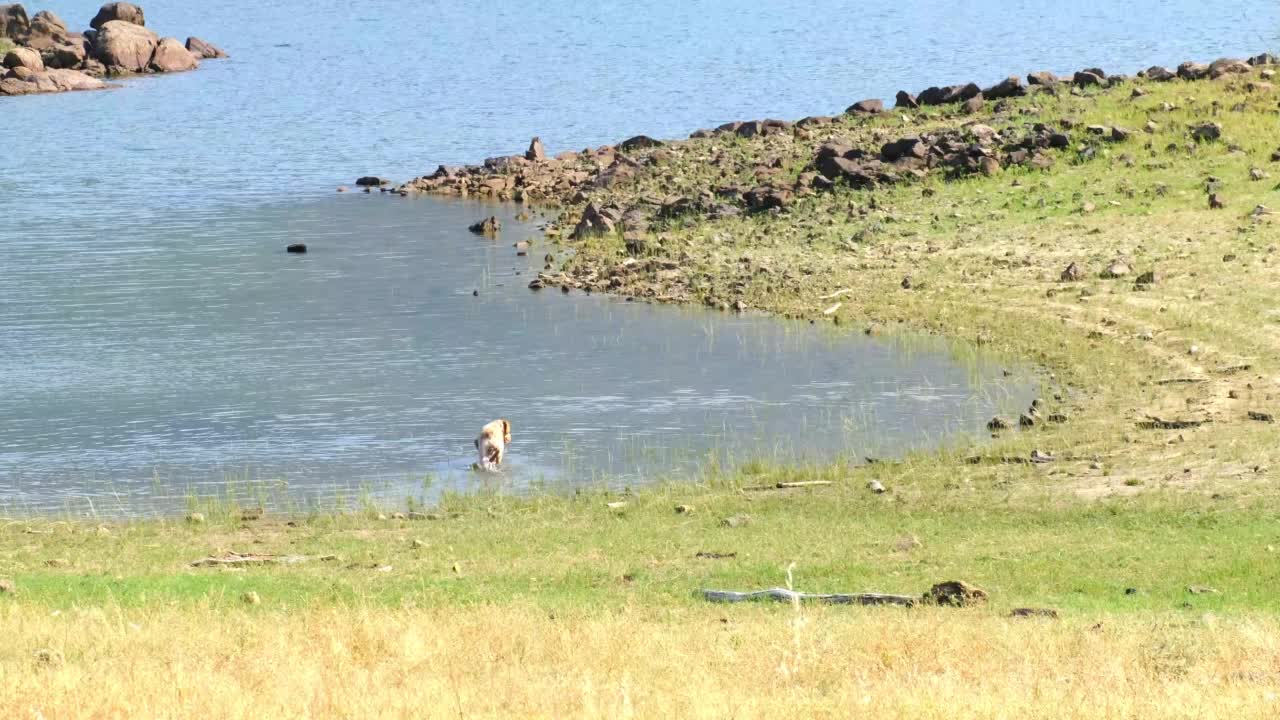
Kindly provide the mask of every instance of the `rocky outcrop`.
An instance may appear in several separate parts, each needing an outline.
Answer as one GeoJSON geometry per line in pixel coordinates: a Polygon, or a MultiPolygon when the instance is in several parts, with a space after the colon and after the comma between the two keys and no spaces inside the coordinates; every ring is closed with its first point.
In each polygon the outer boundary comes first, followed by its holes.
{"type": "Polygon", "coordinates": [[[199,59],[220,59],[228,57],[227,53],[220,48],[197,37],[188,37],[185,44],[186,49],[199,59]]]}
{"type": "Polygon", "coordinates": [[[96,30],[101,28],[110,21],[121,21],[145,27],[145,16],[141,7],[125,2],[105,3],[90,22],[90,27],[96,30]]]}
{"type": "Polygon", "coordinates": [[[107,76],[146,73],[181,72],[197,68],[201,59],[227,57],[220,48],[194,37],[188,38],[185,45],[174,38],[161,39],[145,26],[144,11],[137,5],[122,2],[103,5],[91,22],[91,29],[81,33],[71,31],[63,20],[52,12],[42,10],[29,18],[23,6],[18,4],[0,5],[0,35],[18,45],[21,71],[16,77],[11,70],[5,79],[14,80],[0,88],[0,95],[28,94],[34,92],[53,92],[103,87],[95,79],[107,76]],[[77,72],[40,75],[47,70],[68,70],[77,72]],[[38,66],[30,55],[33,51],[41,61],[38,66]]]}
{"type": "Polygon", "coordinates": [[[196,69],[199,63],[195,55],[189,51],[175,38],[169,37],[160,40],[146,68],[154,72],[182,72],[196,69]]]}

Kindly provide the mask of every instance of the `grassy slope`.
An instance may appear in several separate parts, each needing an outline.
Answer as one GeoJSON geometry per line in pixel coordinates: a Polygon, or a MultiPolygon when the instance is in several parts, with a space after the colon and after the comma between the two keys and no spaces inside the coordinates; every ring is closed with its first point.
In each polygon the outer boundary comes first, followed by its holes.
{"type": "MultiPolygon", "coordinates": [[[[19,592],[0,603],[0,707],[41,708],[49,717],[163,713],[156,708],[217,708],[225,716],[473,714],[558,716],[828,713],[854,705],[887,717],[1004,716],[1071,717],[1267,717],[1275,714],[1280,661],[1276,630],[1275,426],[1246,419],[1247,410],[1277,412],[1276,225],[1248,214],[1258,203],[1280,207],[1274,179],[1250,181],[1250,167],[1273,168],[1277,94],[1247,91],[1244,80],[1149,85],[1147,97],[1130,99],[1128,86],[1086,96],[1022,98],[989,123],[1062,118],[1140,128],[1151,117],[1161,128],[1119,144],[1097,143],[1096,159],[1077,163],[1064,153],[1053,170],[806,197],[789,213],[665,228],[656,255],[677,258],[700,283],[691,300],[743,300],[750,307],[825,321],[823,294],[852,287],[835,316],[845,328],[934,330],[1040,363],[1051,373],[1045,400],[1070,422],[1007,433],[980,451],[990,461],[1046,450],[1060,459],[1047,465],[966,462],[961,451],[915,456],[892,466],[752,469],[696,485],[647,489],[611,510],[615,497],[450,498],[437,521],[377,520],[366,514],[246,522],[213,512],[207,525],[153,522],[109,526],[22,519],[0,525],[0,576],[13,577],[19,592]],[[989,607],[961,611],[706,606],[692,596],[697,587],[755,588],[782,584],[793,561],[797,588],[920,592],[934,581],[962,577],[993,592],[989,607]],[[340,555],[340,560],[237,571],[188,568],[188,560],[223,550],[340,555]],[[1097,276],[1118,255],[1159,276],[1149,290],[1097,276]],[[1147,414],[1213,420],[1199,429],[1143,431],[1135,424],[1147,414]],[[1002,616],[1019,605],[1056,607],[1060,622],[1013,621],[1002,616]],[[779,492],[742,492],[781,479],[831,479],[832,486],[779,492]],[[1222,141],[1196,145],[1186,127],[1212,119],[1225,127],[1222,141]],[[1208,210],[1204,183],[1218,176],[1227,209],[1208,210]],[[1061,284],[1057,275],[1072,260],[1087,268],[1088,280],[1061,284]],[[892,490],[877,497],[864,488],[873,476],[892,490]],[[772,271],[739,275],[743,257],[772,271]],[[697,558],[699,550],[737,554],[719,561],[697,558]],[[261,606],[240,601],[248,590],[260,594],[261,606]],[[748,515],[740,528],[720,521],[748,515]],[[1191,584],[1220,591],[1189,594],[1191,584]]],[[[640,185],[692,190],[723,181],[704,161],[715,154],[779,158],[795,173],[820,135],[799,142],[787,136],[748,141],[720,138],[665,148],[673,165],[640,185]]],[[[824,133],[870,141],[970,119],[936,112],[849,120],[824,133]]],[[[604,267],[622,257],[621,240],[611,236],[580,247],[575,265],[604,267]]],[[[640,276],[622,290],[639,293],[671,279],[640,276]]]]}

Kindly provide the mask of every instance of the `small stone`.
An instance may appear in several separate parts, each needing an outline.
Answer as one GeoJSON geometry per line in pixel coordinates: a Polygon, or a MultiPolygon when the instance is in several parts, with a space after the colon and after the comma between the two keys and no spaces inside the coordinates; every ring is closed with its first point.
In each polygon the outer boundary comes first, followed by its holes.
{"type": "Polygon", "coordinates": [[[1117,126],[1113,126],[1111,129],[1111,140],[1117,142],[1122,142],[1128,139],[1131,134],[1130,130],[1117,126]]]}
{"type": "Polygon", "coordinates": [[[1064,282],[1071,282],[1083,280],[1084,273],[1076,262],[1072,262],[1060,273],[1060,280],[1064,282]]]}
{"type": "Polygon", "coordinates": [[[1033,618],[1038,617],[1043,618],[1056,619],[1060,616],[1057,610],[1046,608],[1015,608],[1010,613],[1010,617],[1033,618]]]}
{"type": "Polygon", "coordinates": [[[254,605],[258,605],[262,602],[259,594],[255,591],[249,591],[242,594],[241,599],[245,604],[254,605]]]}
{"type": "Polygon", "coordinates": [[[678,514],[692,514],[694,511],[694,506],[682,504],[675,507],[675,512],[678,514]]]}
{"type": "Polygon", "coordinates": [[[1192,594],[1218,594],[1220,591],[1215,588],[1208,586],[1196,585],[1192,585],[1187,588],[1188,592],[1192,594]]]}
{"type": "Polygon", "coordinates": [[[1019,426],[1026,428],[1033,427],[1036,423],[1035,418],[1028,414],[1025,413],[1020,415],[1019,420],[1019,426]]]}
{"type": "Polygon", "coordinates": [[[412,549],[422,549],[427,547],[426,543],[419,539],[413,539],[410,544],[412,549]]]}
{"type": "Polygon", "coordinates": [[[886,492],[885,486],[878,480],[872,479],[867,484],[867,488],[876,494],[882,494],[886,492]]]}
{"type": "Polygon", "coordinates": [[[4,578],[0,578],[0,596],[6,595],[13,596],[18,594],[16,583],[12,579],[4,578]]]}
{"type": "Polygon", "coordinates": [[[469,231],[475,234],[487,235],[491,236],[497,234],[501,228],[501,223],[494,215],[490,217],[474,223],[468,227],[469,231]]]}
{"type": "Polygon", "coordinates": [[[1108,279],[1113,279],[1123,277],[1129,274],[1131,270],[1129,266],[1120,260],[1116,260],[1107,266],[1102,273],[1102,277],[1108,279]]]}
{"type": "Polygon", "coordinates": [[[186,516],[186,522],[193,524],[202,524],[206,522],[206,518],[203,513],[193,512],[186,516]]]}
{"type": "Polygon", "coordinates": [[[388,181],[376,176],[365,176],[358,179],[355,184],[361,187],[377,187],[388,183],[388,181]]]}
{"type": "Polygon", "coordinates": [[[995,431],[1009,429],[1011,426],[1007,419],[997,416],[988,421],[986,426],[988,430],[995,431]]]}
{"type": "Polygon", "coordinates": [[[1274,416],[1270,413],[1255,411],[1248,411],[1247,415],[1250,420],[1261,422],[1270,423],[1274,423],[1274,416]]]}
{"type": "Polygon", "coordinates": [[[745,526],[749,523],[749,516],[743,514],[739,514],[722,519],[720,525],[727,528],[737,528],[745,526]]]}
{"type": "Polygon", "coordinates": [[[907,274],[902,280],[900,284],[903,289],[909,290],[913,287],[911,276],[907,274]]]}
{"type": "Polygon", "coordinates": [[[307,246],[302,243],[293,243],[286,246],[286,252],[290,254],[303,254],[307,253],[307,246]]]}
{"type": "Polygon", "coordinates": [[[339,193],[344,193],[348,191],[348,188],[345,186],[339,186],[336,191],[339,193]]]}
{"type": "Polygon", "coordinates": [[[1266,178],[1267,174],[1260,168],[1256,167],[1250,168],[1250,177],[1252,181],[1260,181],[1266,178]]]}
{"type": "Polygon", "coordinates": [[[1193,356],[1201,354],[1201,348],[1197,345],[1192,344],[1188,350],[1188,354],[1193,356]]]}
{"type": "Polygon", "coordinates": [[[1147,121],[1143,128],[1144,132],[1150,134],[1154,134],[1159,130],[1160,126],[1153,121],[1147,121]]]}
{"type": "Polygon", "coordinates": [[[895,543],[895,549],[900,552],[906,552],[920,547],[923,545],[915,535],[907,535],[898,539],[895,543]]]}
{"type": "Polygon", "coordinates": [[[1210,209],[1221,209],[1225,207],[1225,201],[1219,193],[1213,193],[1209,195],[1208,203],[1210,209]]]}
{"type": "Polygon", "coordinates": [[[1156,275],[1154,269],[1141,274],[1135,279],[1135,283],[1139,285],[1150,285],[1156,283],[1156,275]]]}
{"type": "Polygon", "coordinates": [[[42,648],[37,650],[33,653],[33,657],[37,665],[49,667],[57,667],[62,665],[65,661],[63,653],[59,650],[47,648],[42,648]]]}

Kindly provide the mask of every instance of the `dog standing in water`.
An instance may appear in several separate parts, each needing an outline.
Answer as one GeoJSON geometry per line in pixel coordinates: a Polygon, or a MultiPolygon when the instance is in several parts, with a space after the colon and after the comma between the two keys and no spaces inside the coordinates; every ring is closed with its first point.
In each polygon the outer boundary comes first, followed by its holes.
{"type": "Polygon", "coordinates": [[[511,434],[510,423],[505,419],[497,419],[485,425],[474,442],[478,455],[478,461],[473,467],[477,469],[496,472],[501,464],[505,454],[506,446],[511,443],[511,434]]]}

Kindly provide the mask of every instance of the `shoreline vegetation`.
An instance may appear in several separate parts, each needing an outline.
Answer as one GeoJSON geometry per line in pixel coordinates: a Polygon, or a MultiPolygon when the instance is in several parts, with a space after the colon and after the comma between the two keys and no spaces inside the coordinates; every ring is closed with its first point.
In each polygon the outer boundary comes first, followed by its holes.
{"type": "Polygon", "coordinates": [[[585,491],[573,496],[448,495],[434,508],[379,508],[279,517],[229,503],[194,506],[188,518],[111,523],[31,517],[0,522],[0,704],[35,717],[149,716],[200,713],[225,717],[364,716],[840,716],[859,709],[875,717],[1264,718],[1280,712],[1280,598],[1274,591],[1280,533],[1276,504],[1280,258],[1277,111],[1271,56],[1121,77],[1090,69],[1064,80],[941,88],[900,100],[897,110],[862,101],[838,118],[734,124],[676,143],[645,140],[548,159],[535,140],[523,161],[503,158],[396,186],[365,178],[390,193],[437,192],[506,198],[562,210],[542,243],[553,257],[536,285],[809,319],[871,334],[925,330],[1040,364],[1051,381],[1039,403],[993,424],[990,443],[865,465],[712,467],[698,480],[625,492],[585,491]],[[986,593],[959,608],[707,603],[700,590],[923,594],[937,583],[959,579],[986,593]]]}

